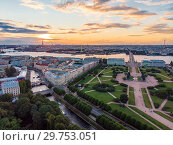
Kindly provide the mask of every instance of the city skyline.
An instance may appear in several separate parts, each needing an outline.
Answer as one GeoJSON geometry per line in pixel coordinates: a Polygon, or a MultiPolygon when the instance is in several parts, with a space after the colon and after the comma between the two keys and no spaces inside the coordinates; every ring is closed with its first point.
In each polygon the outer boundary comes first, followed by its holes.
{"type": "Polygon", "coordinates": [[[167,45],[173,44],[173,0],[50,0],[11,0],[0,1],[1,8],[0,11],[0,45],[21,44],[40,44],[43,39],[45,44],[58,44],[99,45],[124,45],[155,44],[159,45],[163,44],[165,39],[167,45]]]}

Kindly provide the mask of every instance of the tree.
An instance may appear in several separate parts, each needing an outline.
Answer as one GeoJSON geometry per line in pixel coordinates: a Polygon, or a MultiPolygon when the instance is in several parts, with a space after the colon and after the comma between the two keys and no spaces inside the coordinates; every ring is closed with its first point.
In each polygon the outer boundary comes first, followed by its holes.
{"type": "Polygon", "coordinates": [[[33,125],[34,129],[42,129],[42,120],[40,112],[36,111],[33,113],[32,119],[33,123],[33,125]]]}
{"type": "Polygon", "coordinates": [[[10,77],[14,76],[15,72],[16,74],[16,70],[12,65],[10,68],[6,68],[5,71],[7,76],[10,77]]]}
{"type": "Polygon", "coordinates": [[[12,102],[13,96],[12,94],[4,94],[0,96],[0,102],[12,102]]]}
{"type": "Polygon", "coordinates": [[[173,61],[171,61],[170,65],[173,66],[173,61]]]}
{"type": "Polygon", "coordinates": [[[2,118],[0,121],[0,130],[19,130],[22,128],[20,126],[21,120],[14,117],[12,119],[5,117],[7,118],[2,118]]]}
{"type": "Polygon", "coordinates": [[[30,80],[25,80],[26,84],[27,90],[31,89],[31,84],[30,80]]]}
{"type": "Polygon", "coordinates": [[[7,110],[5,110],[1,108],[0,109],[0,119],[6,117],[8,113],[7,110]]]}
{"type": "Polygon", "coordinates": [[[54,129],[55,116],[49,112],[46,114],[47,128],[47,129],[51,130],[54,129]]]}
{"type": "Polygon", "coordinates": [[[50,89],[54,86],[50,83],[49,85],[48,85],[49,90],[50,89]]]}
{"type": "Polygon", "coordinates": [[[46,118],[46,113],[49,112],[51,113],[52,111],[52,107],[49,105],[42,105],[39,109],[39,111],[41,115],[42,118],[46,118]]]}
{"type": "Polygon", "coordinates": [[[21,81],[19,82],[20,90],[21,93],[26,93],[27,91],[27,86],[25,81],[21,81]]]}
{"type": "Polygon", "coordinates": [[[123,93],[120,97],[120,101],[123,103],[127,103],[128,100],[128,96],[124,94],[123,93]]]}
{"type": "Polygon", "coordinates": [[[25,103],[21,105],[17,113],[20,118],[24,119],[30,116],[30,114],[31,104],[29,103],[25,103]]]}

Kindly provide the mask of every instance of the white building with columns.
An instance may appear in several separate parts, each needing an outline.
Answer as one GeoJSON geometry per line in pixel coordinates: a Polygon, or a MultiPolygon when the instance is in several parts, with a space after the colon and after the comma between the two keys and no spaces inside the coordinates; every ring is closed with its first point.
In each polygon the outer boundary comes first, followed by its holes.
{"type": "Polygon", "coordinates": [[[13,96],[18,96],[20,93],[20,89],[19,82],[17,81],[11,81],[7,82],[3,82],[1,85],[3,95],[4,94],[13,94],[13,96]]]}

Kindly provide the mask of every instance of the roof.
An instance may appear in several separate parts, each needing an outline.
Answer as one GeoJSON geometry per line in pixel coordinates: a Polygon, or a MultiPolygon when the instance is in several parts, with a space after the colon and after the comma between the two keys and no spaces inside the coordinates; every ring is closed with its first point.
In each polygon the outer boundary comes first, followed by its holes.
{"type": "Polygon", "coordinates": [[[2,89],[14,87],[19,87],[19,82],[17,81],[11,81],[7,82],[3,82],[1,85],[2,89]]]}

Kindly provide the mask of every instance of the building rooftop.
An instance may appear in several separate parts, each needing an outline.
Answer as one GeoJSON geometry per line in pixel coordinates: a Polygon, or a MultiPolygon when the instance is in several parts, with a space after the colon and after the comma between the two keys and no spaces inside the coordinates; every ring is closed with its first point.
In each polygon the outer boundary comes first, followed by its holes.
{"type": "Polygon", "coordinates": [[[19,87],[19,82],[17,81],[11,81],[7,82],[3,82],[1,85],[2,89],[14,87],[19,87]]]}

